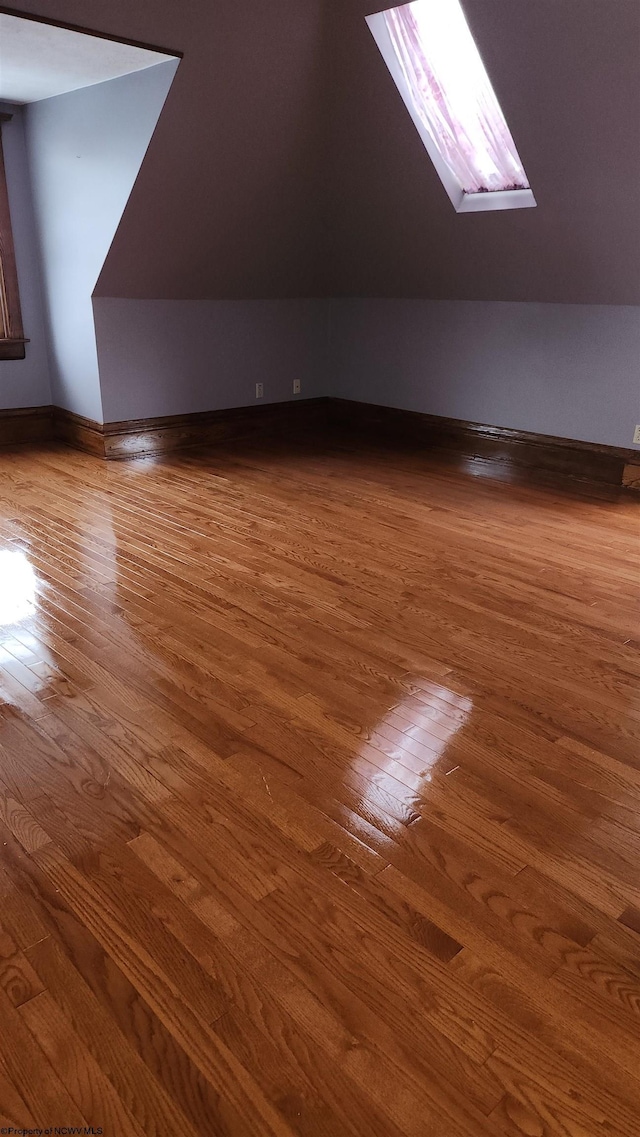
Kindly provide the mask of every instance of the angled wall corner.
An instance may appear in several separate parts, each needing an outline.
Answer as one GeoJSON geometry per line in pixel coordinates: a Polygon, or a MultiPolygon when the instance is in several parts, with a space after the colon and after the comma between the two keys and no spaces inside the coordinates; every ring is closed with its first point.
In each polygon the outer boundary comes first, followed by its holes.
{"type": "Polygon", "coordinates": [[[92,302],[93,293],[176,72],[179,60],[173,59],[121,77],[28,105],[25,109],[25,131],[40,256],[50,360],[53,403],[97,422],[104,421],[92,302]]]}
{"type": "Polygon", "coordinates": [[[329,301],[311,298],[247,300],[114,298],[95,296],[94,303],[104,418],[107,422],[201,412],[256,404],[255,385],[258,380],[264,384],[264,403],[317,398],[326,394],[329,301]],[[293,396],[293,380],[301,382],[301,395],[293,396]]]}

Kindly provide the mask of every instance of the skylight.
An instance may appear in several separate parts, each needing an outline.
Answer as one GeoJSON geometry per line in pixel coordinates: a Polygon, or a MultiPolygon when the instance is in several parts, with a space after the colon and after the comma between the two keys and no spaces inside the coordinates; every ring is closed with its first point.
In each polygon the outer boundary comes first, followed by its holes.
{"type": "Polygon", "coordinates": [[[368,17],[367,21],[387,65],[456,210],[462,212],[524,207],[536,205],[523,165],[468,25],[459,0],[415,0],[410,3],[368,17]]]}

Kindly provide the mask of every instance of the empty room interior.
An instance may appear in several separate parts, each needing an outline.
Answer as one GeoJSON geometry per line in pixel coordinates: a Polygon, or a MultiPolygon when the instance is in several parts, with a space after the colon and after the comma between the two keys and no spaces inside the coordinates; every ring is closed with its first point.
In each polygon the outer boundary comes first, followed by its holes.
{"type": "Polygon", "coordinates": [[[640,0],[421,0],[387,7],[365,0],[15,0],[0,18],[0,1134],[126,1137],[640,1137],[640,0]]]}

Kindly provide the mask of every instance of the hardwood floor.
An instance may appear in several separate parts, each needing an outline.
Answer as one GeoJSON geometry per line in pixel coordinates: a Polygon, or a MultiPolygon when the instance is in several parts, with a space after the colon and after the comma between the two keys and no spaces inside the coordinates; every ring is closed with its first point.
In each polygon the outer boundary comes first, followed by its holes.
{"type": "Polygon", "coordinates": [[[638,1137],[640,1130],[640,715],[638,691],[638,545],[640,505],[636,498],[494,481],[418,455],[340,447],[317,452],[291,447],[233,447],[113,465],[55,446],[0,452],[0,1127],[92,1126],[109,1137],[292,1137],[638,1137]]]}

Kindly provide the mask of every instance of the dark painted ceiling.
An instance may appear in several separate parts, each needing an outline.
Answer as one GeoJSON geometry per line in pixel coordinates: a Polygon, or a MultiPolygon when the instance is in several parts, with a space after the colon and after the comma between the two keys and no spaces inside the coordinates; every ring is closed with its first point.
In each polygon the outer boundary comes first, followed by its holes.
{"type": "Polygon", "coordinates": [[[14,8],[185,53],[96,289],[100,295],[150,297],[278,297],[316,294],[319,287],[319,250],[321,198],[318,192],[326,68],[324,59],[326,0],[33,0],[17,0],[14,8]]]}
{"type": "Polygon", "coordinates": [[[329,57],[332,61],[329,217],[326,288],[330,294],[629,304],[640,304],[640,3],[636,0],[463,0],[469,22],[517,144],[538,203],[537,209],[458,215],[454,212],[374,44],[363,33],[363,16],[372,9],[368,0],[334,0],[329,57]]]}
{"type": "MultiPolygon", "coordinates": [[[[363,16],[377,7],[374,0],[75,0],[46,0],[40,14],[185,53],[99,283],[99,294],[148,297],[256,297],[321,295],[389,296],[640,304],[640,0],[464,0],[468,18],[520,151],[538,202],[538,209],[456,216],[426,154],[366,26],[363,16]]],[[[16,8],[37,13],[37,5],[17,0],[16,8]]]]}

